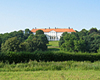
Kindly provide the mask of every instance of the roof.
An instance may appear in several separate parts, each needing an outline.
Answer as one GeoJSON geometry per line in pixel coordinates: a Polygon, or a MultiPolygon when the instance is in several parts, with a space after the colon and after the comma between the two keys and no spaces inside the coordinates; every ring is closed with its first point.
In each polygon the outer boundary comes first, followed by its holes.
{"type": "Polygon", "coordinates": [[[33,29],[30,31],[34,33],[38,30],[43,30],[43,32],[49,32],[53,30],[53,31],[58,32],[77,32],[71,28],[70,29],[66,28],[57,28],[55,29],[33,29]]]}

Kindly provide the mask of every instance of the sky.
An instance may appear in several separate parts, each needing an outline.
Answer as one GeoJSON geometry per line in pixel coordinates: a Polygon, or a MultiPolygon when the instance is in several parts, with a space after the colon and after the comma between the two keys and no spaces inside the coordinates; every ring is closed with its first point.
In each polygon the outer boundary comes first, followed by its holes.
{"type": "Polygon", "coordinates": [[[22,30],[28,29],[27,28],[31,30],[36,27],[37,28],[55,28],[67,28],[69,27],[74,29],[75,30],[79,31],[83,29],[90,30],[88,29],[95,28],[100,29],[100,0],[0,0],[0,33],[4,33],[22,30]]]}

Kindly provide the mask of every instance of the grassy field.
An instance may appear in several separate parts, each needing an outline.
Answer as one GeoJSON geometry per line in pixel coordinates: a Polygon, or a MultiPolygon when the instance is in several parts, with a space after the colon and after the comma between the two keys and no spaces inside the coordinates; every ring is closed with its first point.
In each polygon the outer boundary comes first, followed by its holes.
{"type": "Polygon", "coordinates": [[[34,71],[26,72],[0,72],[0,80],[100,80],[100,71],[88,70],[78,70],[80,71],[76,70],[69,70],[67,71],[38,71],[34,72],[36,71],[32,72],[34,71]]]}
{"type": "MultiPolygon", "coordinates": [[[[73,61],[56,62],[43,62],[31,61],[27,63],[20,63],[14,64],[16,63],[10,64],[7,62],[6,63],[0,62],[0,80],[100,80],[100,61],[96,61],[92,63],[88,61],[81,62],[73,61]]],[[[57,51],[61,50],[59,48],[58,41],[50,41],[48,45],[47,43],[48,49],[48,50],[57,51]]]]}
{"type": "Polygon", "coordinates": [[[55,47],[59,47],[58,42],[59,41],[49,41],[48,47],[51,46],[55,47]]]}
{"type": "Polygon", "coordinates": [[[61,50],[60,49],[59,46],[58,41],[49,41],[49,44],[47,44],[48,48],[48,50],[57,51],[61,50]]]}

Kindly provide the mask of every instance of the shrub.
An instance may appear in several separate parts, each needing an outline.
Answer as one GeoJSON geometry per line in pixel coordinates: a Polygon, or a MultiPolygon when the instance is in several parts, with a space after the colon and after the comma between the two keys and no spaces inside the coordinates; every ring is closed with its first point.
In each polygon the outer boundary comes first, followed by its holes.
{"type": "Polygon", "coordinates": [[[37,51],[33,52],[9,52],[1,53],[0,56],[0,61],[6,62],[4,61],[9,61],[9,63],[13,63],[13,62],[17,63],[22,62],[28,62],[30,60],[35,60],[39,62],[40,61],[46,61],[44,62],[53,61],[71,61],[69,60],[78,61],[91,61],[92,62],[100,60],[100,54],[97,53],[93,54],[95,53],[88,54],[90,53],[69,53],[58,51],[60,52],[54,51],[56,52],[50,51],[43,51],[45,52],[41,51],[37,51]]]}

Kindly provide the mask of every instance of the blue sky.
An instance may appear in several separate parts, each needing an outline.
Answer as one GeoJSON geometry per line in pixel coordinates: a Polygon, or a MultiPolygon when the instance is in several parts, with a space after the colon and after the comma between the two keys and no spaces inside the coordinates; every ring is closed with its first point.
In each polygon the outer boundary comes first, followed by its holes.
{"type": "Polygon", "coordinates": [[[74,29],[79,31],[83,29],[87,29],[88,30],[93,27],[97,27],[95,28],[100,29],[100,0],[0,0],[0,33],[12,32],[13,31],[23,30],[27,28],[31,30],[31,29],[36,27],[39,28],[49,28],[49,27],[53,28],[57,27],[58,28],[66,28],[70,27],[74,29]]]}

